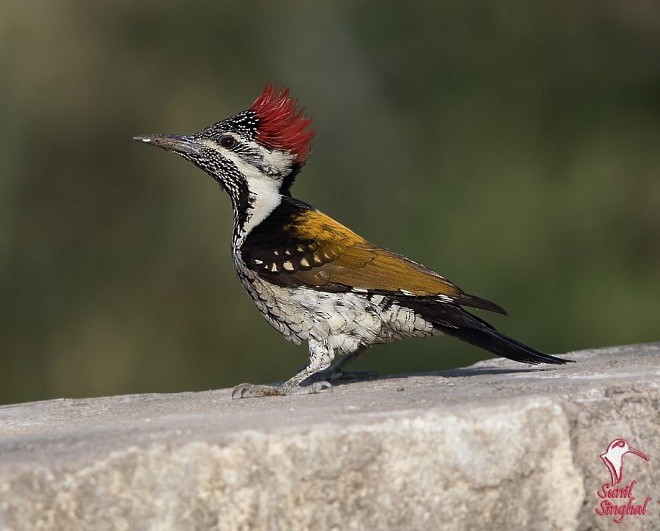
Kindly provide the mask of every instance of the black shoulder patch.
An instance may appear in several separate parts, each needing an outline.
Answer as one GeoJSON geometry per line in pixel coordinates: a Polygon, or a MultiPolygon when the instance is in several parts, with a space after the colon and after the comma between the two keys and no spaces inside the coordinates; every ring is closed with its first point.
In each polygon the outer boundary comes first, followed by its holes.
{"type": "Polygon", "coordinates": [[[299,200],[284,196],[281,203],[269,216],[250,232],[241,246],[241,257],[247,267],[276,284],[287,284],[274,278],[283,272],[289,273],[311,269],[314,265],[312,254],[318,247],[318,243],[312,240],[300,240],[284,229],[291,224],[297,215],[307,210],[314,210],[311,206],[299,200]]]}

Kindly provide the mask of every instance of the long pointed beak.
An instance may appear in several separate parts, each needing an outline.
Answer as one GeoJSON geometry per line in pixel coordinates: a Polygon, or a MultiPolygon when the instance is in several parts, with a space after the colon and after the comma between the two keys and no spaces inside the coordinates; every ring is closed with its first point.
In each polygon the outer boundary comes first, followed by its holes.
{"type": "Polygon", "coordinates": [[[632,453],[642,458],[647,461],[649,461],[649,457],[640,451],[635,448],[631,446],[629,446],[629,449],[627,453],[632,453]]]}
{"type": "Polygon", "coordinates": [[[193,155],[198,155],[204,146],[192,137],[181,135],[159,134],[144,136],[134,136],[133,140],[150,144],[175,153],[193,155]]]}

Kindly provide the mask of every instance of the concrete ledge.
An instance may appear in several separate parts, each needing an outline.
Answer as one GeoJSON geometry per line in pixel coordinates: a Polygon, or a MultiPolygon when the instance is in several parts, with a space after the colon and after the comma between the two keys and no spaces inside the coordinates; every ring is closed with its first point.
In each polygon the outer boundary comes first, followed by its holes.
{"type": "Polygon", "coordinates": [[[568,366],[534,369],[498,358],[449,372],[390,378],[342,386],[324,395],[231,401],[230,390],[169,395],[135,395],[83,400],[56,400],[0,407],[0,529],[557,529],[612,528],[611,519],[595,515],[598,488],[610,478],[599,457],[613,438],[622,437],[651,457],[649,463],[631,456],[626,463],[626,475],[638,481],[636,495],[654,497],[647,515],[626,518],[627,528],[650,529],[658,525],[657,463],[660,458],[660,343],[568,353],[566,357],[579,361],[568,366]]]}

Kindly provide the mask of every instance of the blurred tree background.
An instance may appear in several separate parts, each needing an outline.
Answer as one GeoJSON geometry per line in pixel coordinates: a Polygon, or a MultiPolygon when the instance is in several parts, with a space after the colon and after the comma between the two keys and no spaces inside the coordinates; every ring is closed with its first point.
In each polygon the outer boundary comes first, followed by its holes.
{"type": "MultiPolygon", "coordinates": [[[[342,221],[371,240],[429,265],[468,290],[504,305],[511,317],[487,316],[503,331],[548,352],[658,340],[660,273],[660,3],[652,1],[414,2],[195,2],[43,0],[0,4],[0,403],[59,397],[207,389],[286,379],[306,360],[306,348],[286,343],[259,315],[237,281],[229,255],[231,216],[229,201],[208,176],[179,158],[131,141],[132,135],[157,132],[191,132],[248,107],[267,81],[289,86],[313,118],[317,134],[313,153],[294,190],[296,195],[342,221]]],[[[438,338],[377,347],[359,364],[385,374],[447,368],[486,358],[487,354],[454,340],[438,338]]]]}

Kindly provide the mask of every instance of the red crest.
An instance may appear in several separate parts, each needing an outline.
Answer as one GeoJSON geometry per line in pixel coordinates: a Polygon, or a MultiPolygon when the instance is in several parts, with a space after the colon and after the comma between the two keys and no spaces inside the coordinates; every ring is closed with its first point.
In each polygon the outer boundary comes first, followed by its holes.
{"type": "Polygon", "coordinates": [[[262,144],[270,148],[287,150],[296,155],[295,162],[304,163],[311,148],[311,141],[314,135],[314,130],[306,130],[313,119],[303,116],[303,109],[297,110],[297,100],[290,97],[288,88],[279,89],[268,83],[259,97],[249,108],[258,116],[257,132],[255,139],[262,144]]]}

